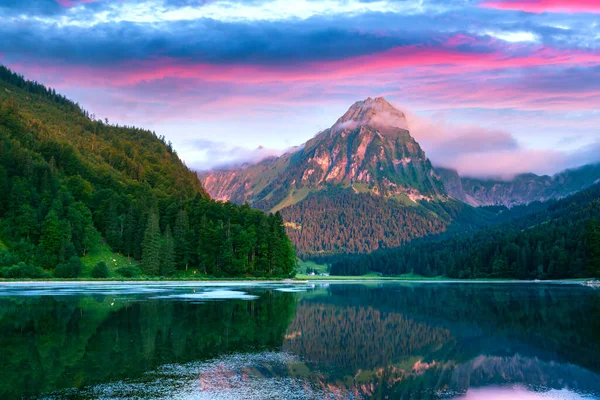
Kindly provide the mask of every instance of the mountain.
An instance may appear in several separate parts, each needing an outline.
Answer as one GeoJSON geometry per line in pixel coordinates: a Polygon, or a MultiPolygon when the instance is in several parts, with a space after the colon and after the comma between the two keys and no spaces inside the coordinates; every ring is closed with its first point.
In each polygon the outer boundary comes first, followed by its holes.
{"type": "Polygon", "coordinates": [[[288,232],[301,256],[369,252],[379,248],[392,247],[408,242],[413,238],[444,231],[460,206],[446,195],[442,182],[422,149],[408,131],[405,115],[382,98],[370,98],[355,103],[328,129],[321,132],[294,151],[239,168],[204,172],[200,176],[208,192],[217,199],[249,204],[265,211],[280,210],[288,225],[288,232]],[[443,205],[436,210],[422,205],[427,202],[443,205]]]}
{"type": "Polygon", "coordinates": [[[349,188],[358,193],[370,193],[387,197],[394,197],[404,202],[414,204],[418,200],[443,198],[445,193],[441,182],[421,148],[408,131],[405,115],[382,98],[370,99],[357,102],[330,128],[319,133],[297,150],[276,158],[269,158],[255,165],[244,166],[238,169],[214,171],[199,174],[206,188],[216,199],[229,200],[239,203],[246,201],[264,210],[278,210],[302,200],[310,193],[328,189],[334,186],[349,188]]]}
{"type": "Polygon", "coordinates": [[[534,174],[521,174],[510,180],[481,179],[465,177],[460,177],[456,171],[437,167],[436,171],[442,180],[447,193],[454,198],[473,206],[500,205],[511,207],[518,205],[527,204],[537,201],[544,201],[563,198],[582,190],[600,181],[600,164],[594,164],[575,169],[567,170],[551,176],[545,175],[541,176],[534,174]]]}
{"type": "Polygon", "coordinates": [[[400,246],[420,237],[447,232],[456,233],[503,219],[493,216],[503,210],[484,207],[474,210],[470,207],[492,206],[511,207],[562,198],[586,188],[600,180],[600,164],[563,172],[551,177],[525,173],[508,181],[460,177],[456,171],[443,168],[434,168],[417,141],[410,134],[405,114],[382,98],[370,98],[355,103],[330,127],[300,146],[279,157],[270,157],[256,164],[199,173],[205,188],[216,199],[248,204],[266,211],[281,211],[292,239],[300,256],[305,257],[354,253],[368,253],[375,250],[400,246]]]}
{"type": "MultiPolygon", "coordinates": [[[[127,277],[142,273],[148,276],[186,276],[197,272],[220,276],[288,276],[295,269],[295,256],[280,215],[266,215],[261,211],[211,200],[199,181],[197,174],[189,169],[166,140],[149,131],[133,127],[121,127],[94,118],[77,104],[38,83],[29,81],[0,65],[0,276],[14,278],[54,276],[68,278],[78,277],[82,269],[82,259],[105,260],[112,266],[118,257],[111,252],[119,252],[134,265],[140,263],[141,267],[113,271],[127,277]]],[[[97,272],[104,276],[111,271],[101,264],[97,272]]]]}

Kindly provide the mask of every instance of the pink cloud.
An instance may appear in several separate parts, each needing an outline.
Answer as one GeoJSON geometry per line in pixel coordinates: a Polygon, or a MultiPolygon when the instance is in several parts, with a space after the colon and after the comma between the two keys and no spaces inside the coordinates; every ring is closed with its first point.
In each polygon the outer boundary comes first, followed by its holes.
{"type": "Polygon", "coordinates": [[[552,150],[543,150],[522,149],[518,150],[510,150],[494,152],[489,152],[467,153],[459,155],[450,162],[441,163],[440,165],[456,169],[461,176],[480,177],[496,177],[504,179],[510,179],[516,175],[524,173],[550,174],[556,171],[562,167],[568,167],[568,158],[566,154],[552,150]]]}
{"type": "Polygon", "coordinates": [[[309,63],[293,66],[284,66],[244,65],[240,64],[220,65],[201,63],[192,63],[185,60],[162,58],[145,61],[133,61],[113,67],[77,66],[50,64],[33,66],[19,65],[18,68],[36,69],[65,77],[64,83],[97,87],[97,85],[116,86],[127,86],[172,77],[212,82],[273,83],[308,81],[319,82],[386,72],[407,68],[437,67],[440,74],[462,74],[472,72],[541,66],[555,66],[566,65],[579,66],[600,64],[600,52],[587,50],[563,50],[541,47],[508,45],[492,52],[480,53],[462,51],[454,46],[458,41],[468,40],[466,36],[450,38],[448,47],[404,46],[376,54],[345,59],[337,61],[309,63]]]}
{"type": "Polygon", "coordinates": [[[398,97],[410,99],[414,103],[422,104],[430,108],[443,107],[483,107],[499,109],[504,108],[515,108],[525,110],[549,110],[553,109],[574,110],[595,110],[600,102],[600,90],[586,90],[576,87],[566,91],[560,92],[549,86],[534,88],[527,87],[524,83],[530,78],[526,76],[510,83],[485,76],[480,78],[456,79],[443,75],[440,79],[430,80],[426,78],[405,83],[397,90],[390,90],[383,95],[394,97],[398,97]]]}
{"type": "Polygon", "coordinates": [[[503,129],[486,127],[476,124],[462,124],[448,121],[444,118],[423,117],[407,112],[410,132],[420,144],[434,165],[450,168],[457,170],[461,176],[480,177],[491,177],[505,179],[511,179],[516,175],[524,173],[550,174],[560,170],[574,167],[588,163],[600,161],[599,143],[568,151],[562,149],[546,148],[532,149],[522,147],[515,136],[503,129]]]}
{"type": "Polygon", "coordinates": [[[507,10],[518,10],[535,13],[550,12],[563,12],[574,13],[581,12],[600,13],[600,1],[596,0],[493,0],[489,1],[485,1],[482,5],[483,7],[507,10]]]}

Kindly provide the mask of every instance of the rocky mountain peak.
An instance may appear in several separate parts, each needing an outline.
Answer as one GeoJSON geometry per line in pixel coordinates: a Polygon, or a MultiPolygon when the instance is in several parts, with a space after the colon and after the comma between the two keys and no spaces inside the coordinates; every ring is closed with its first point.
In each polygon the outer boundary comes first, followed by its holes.
{"type": "Polygon", "coordinates": [[[340,188],[357,194],[370,193],[379,197],[393,198],[403,203],[415,205],[421,200],[445,199],[445,193],[441,182],[432,167],[424,152],[408,131],[405,114],[393,106],[383,98],[379,97],[356,102],[348,110],[331,128],[320,132],[295,151],[285,153],[279,157],[265,160],[253,167],[204,176],[204,184],[214,198],[243,202],[248,201],[257,207],[269,211],[281,209],[304,200],[310,193],[340,188]]]}
{"type": "Polygon", "coordinates": [[[404,113],[393,106],[382,97],[372,98],[369,97],[365,100],[354,103],[343,116],[339,118],[334,126],[337,130],[349,128],[351,129],[357,126],[392,127],[408,130],[406,117],[404,113]]]}

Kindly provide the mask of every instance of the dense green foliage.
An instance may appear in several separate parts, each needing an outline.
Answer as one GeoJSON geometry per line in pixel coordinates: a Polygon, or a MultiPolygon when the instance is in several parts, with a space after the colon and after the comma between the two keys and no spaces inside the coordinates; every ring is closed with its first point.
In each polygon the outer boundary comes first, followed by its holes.
{"type": "Polygon", "coordinates": [[[596,276],[600,275],[600,226],[598,222],[600,215],[600,184],[562,200],[550,203],[546,210],[536,212],[508,223],[494,225],[473,234],[456,236],[442,241],[433,241],[410,245],[387,251],[376,252],[371,255],[340,260],[334,263],[331,270],[332,275],[361,275],[373,270],[388,275],[397,275],[411,272],[426,276],[444,275],[455,278],[490,278],[553,279],[596,276]]]}
{"type": "Polygon", "coordinates": [[[4,276],[14,275],[14,265],[19,269],[19,277],[29,270],[32,277],[39,277],[38,266],[58,277],[77,277],[82,269],[79,259],[104,240],[116,251],[141,262],[144,274],[168,276],[191,269],[215,276],[287,276],[293,273],[295,264],[294,250],[285,232],[281,215],[266,215],[249,207],[211,201],[203,189],[195,173],[185,166],[168,142],[151,132],[131,127],[121,127],[97,120],[74,103],[36,83],[30,82],[0,66],[0,239],[9,249],[0,253],[0,270],[4,276]]]}

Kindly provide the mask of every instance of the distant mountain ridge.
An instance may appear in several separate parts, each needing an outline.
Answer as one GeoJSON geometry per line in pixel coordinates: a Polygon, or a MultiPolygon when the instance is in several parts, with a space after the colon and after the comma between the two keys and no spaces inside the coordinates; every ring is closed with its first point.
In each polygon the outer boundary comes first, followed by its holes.
{"type": "Polygon", "coordinates": [[[510,180],[481,179],[468,177],[460,177],[456,171],[443,168],[436,168],[436,172],[440,175],[449,196],[475,207],[493,205],[500,205],[508,207],[531,203],[537,201],[544,201],[563,198],[583,190],[600,181],[600,164],[591,164],[579,168],[566,170],[551,176],[546,175],[526,174],[518,175],[510,180]]]}

